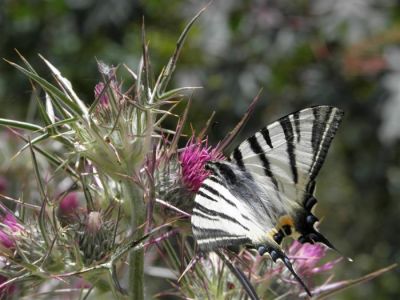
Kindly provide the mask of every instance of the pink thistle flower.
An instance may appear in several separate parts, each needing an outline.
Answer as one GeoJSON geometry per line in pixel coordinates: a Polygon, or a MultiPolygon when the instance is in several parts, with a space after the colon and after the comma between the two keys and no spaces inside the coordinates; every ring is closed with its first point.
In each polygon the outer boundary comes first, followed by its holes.
{"type": "Polygon", "coordinates": [[[15,243],[14,241],[5,231],[1,230],[0,231],[0,242],[1,246],[5,248],[10,249],[15,247],[15,243]]]}
{"type": "Polygon", "coordinates": [[[222,154],[217,151],[216,148],[209,146],[207,140],[205,142],[201,142],[192,137],[187,144],[180,155],[179,160],[181,165],[182,175],[182,179],[183,183],[187,189],[193,192],[197,192],[201,185],[204,180],[208,177],[210,173],[205,168],[206,162],[214,160],[220,160],[224,158],[222,154]]]}
{"type": "Polygon", "coordinates": [[[59,205],[60,213],[62,213],[64,215],[70,215],[76,213],[77,210],[79,206],[79,201],[78,197],[76,193],[72,192],[72,193],[67,194],[61,201],[59,205]]]}
{"type": "Polygon", "coordinates": [[[16,288],[15,284],[13,284],[2,286],[3,284],[9,280],[10,279],[2,275],[0,275],[0,299],[8,299],[8,296],[10,296],[15,292],[16,288]]]}
{"type": "Polygon", "coordinates": [[[99,102],[101,107],[107,109],[109,105],[109,100],[107,95],[107,91],[104,90],[105,86],[106,85],[102,82],[100,82],[95,86],[94,91],[95,96],[96,100],[99,96],[100,97],[99,102]]]}
{"type": "Polygon", "coordinates": [[[314,274],[322,272],[327,271],[333,268],[335,264],[341,260],[341,258],[333,261],[328,262],[320,266],[317,266],[321,259],[326,255],[327,247],[321,244],[302,244],[296,241],[294,241],[288,250],[288,257],[294,260],[294,264],[297,272],[301,275],[306,276],[310,276],[314,274]]]}
{"type": "Polygon", "coordinates": [[[60,221],[63,226],[76,223],[80,220],[79,217],[84,211],[84,209],[80,207],[80,202],[78,196],[78,194],[74,192],[70,192],[72,193],[69,193],[60,201],[57,212],[57,215],[60,221]]]}
{"type": "Polygon", "coordinates": [[[22,225],[18,223],[18,221],[11,213],[7,212],[0,222],[1,223],[0,234],[0,245],[5,248],[8,249],[14,249],[15,247],[15,241],[14,236],[18,234],[19,232],[23,230],[23,226],[22,225]]]}

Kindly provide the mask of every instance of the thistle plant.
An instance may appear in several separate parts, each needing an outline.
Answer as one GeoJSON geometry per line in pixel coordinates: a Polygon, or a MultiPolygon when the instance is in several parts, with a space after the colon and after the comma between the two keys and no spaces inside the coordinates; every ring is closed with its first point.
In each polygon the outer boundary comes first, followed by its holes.
{"type": "MultiPolygon", "coordinates": [[[[45,299],[68,293],[84,298],[99,296],[140,300],[148,296],[144,276],[153,265],[164,271],[153,275],[172,280],[171,291],[157,294],[161,296],[170,293],[186,299],[240,299],[245,293],[253,299],[269,297],[306,296],[281,266],[273,266],[269,260],[247,249],[239,249],[235,252],[224,250],[205,255],[198,252],[191,236],[190,219],[194,196],[205,178],[209,175],[205,168],[206,161],[224,159],[224,152],[249,116],[259,98],[256,98],[239,124],[216,146],[209,145],[206,134],[211,118],[200,131],[188,137],[183,134],[190,105],[188,97],[195,87],[168,88],[186,37],[199,12],[189,23],[181,35],[171,59],[158,76],[152,74],[144,28],[142,34],[143,50],[139,65],[135,71],[125,65],[113,67],[98,61],[100,82],[94,87],[94,98],[82,100],[69,82],[56,67],[41,56],[53,77],[53,81],[45,80],[21,54],[22,65],[8,62],[30,79],[41,122],[37,124],[0,118],[0,125],[12,128],[14,136],[24,143],[13,157],[19,159],[29,159],[31,167],[25,164],[37,189],[28,195],[22,193],[14,197],[3,194],[8,182],[0,180],[1,194],[5,204],[0,206],[0,258],[2,263],[0,273],[0,292],[5,298],[39,294],[45,299]],[[186,106],[183,115],[176,115],[175,110],[178,105],[186,106]],[[120,69],[125,69],[131,77],[120,79],[120,69]],[[176,123],[172,131],[164,125],[166,120],[176,123]]],[[[294,261],[294,265],[311,283],[320,272],[332,270],[336,260],[318,266],[317,262],[325,256],[325,249],[317,245],[300,245],[295,242],[288,250],[289,257],[294,261]]],[[[356,282],[350,281],[335,284],[313,285],[317,295],[338,290],[356,282]]]]}

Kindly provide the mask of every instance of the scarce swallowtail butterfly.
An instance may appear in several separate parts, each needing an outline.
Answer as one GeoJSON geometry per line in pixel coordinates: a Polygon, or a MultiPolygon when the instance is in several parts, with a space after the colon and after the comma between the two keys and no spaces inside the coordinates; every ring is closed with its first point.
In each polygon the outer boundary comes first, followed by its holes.
{"type": "Polygon", "coordinates": [[[304,109],[284,117],[257,132],[239,145],[227,160],[211,161],[207,162],[206,167],[210,174],[203,182],[195,197],[195,204],[191,219],[193,234],[201,251],[211,251],[216,249],[242,245],[249,245],[257,249],[260,255],[269,254],[273,261],[281,260],[310,296],[310,291],[294,270],[290,261],[280,246],[284,237],[291,236],[302,243],[311,243],[320,242],[333,249],[335,247],[315,228],[318,221],[312,210],[317,201],[314,196],[315,181],[343,115],[340,109],[329,106],[317,106],[304,109]]]}

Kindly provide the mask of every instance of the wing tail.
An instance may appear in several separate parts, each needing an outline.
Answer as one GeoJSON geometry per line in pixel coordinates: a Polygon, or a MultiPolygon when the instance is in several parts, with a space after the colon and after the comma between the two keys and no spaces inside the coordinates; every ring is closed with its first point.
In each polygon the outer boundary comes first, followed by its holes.
{"type": "Polygon", "coordinates": [[[310,297],[312,297],[312,295],[310,291],[307,286],[297,273],[295,271],[292,264],[289,259],[285,254],[279,247],[267,246],[260,246],[258,249],[259,254],[262,255],[266,253],[268,253],[274,262],[281,260],[293,276],[299,283],[310,297]]]}

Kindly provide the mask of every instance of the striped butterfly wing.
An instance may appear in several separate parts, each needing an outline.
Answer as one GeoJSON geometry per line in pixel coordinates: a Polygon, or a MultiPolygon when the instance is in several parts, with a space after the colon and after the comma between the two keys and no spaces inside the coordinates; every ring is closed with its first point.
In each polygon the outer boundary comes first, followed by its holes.
{"type": "Polygon", "coordinates": [[[266,233],[274,227],[269,216],[269,210],[265,207],[261,197],[262,192],[255,183],[248,178],[237,166],[229,162],[223,161],[217,162],[208,162],[207,167],[211,174],[203,183],[197,193],[191,219],[193,234],[201,250],[215,250],[216,248],[240,245],[245,244],[259,244],[265,242],[266,233]]]}
{"type": "Polygon", "coordinates": [[[193,234],[201,251],[211,251],[221,247],[237,246],[247,244],[256,248],[261,255],[268,253],[274,261],[281,260],[310,296],[308,288],[294,270],[290,261],[274,238],[275,231],[274,217],[284,208],[263,199],[274,199],[274,188],[269,189],[257,184],[251,176],[234,164],[224,161],[208,162],[207,167],[211,174],[203,183],[196,196],[191,219],[193,234]]]}
{"type": "Polygon", "coordinates": [[[300,241],[305,242],[320,241],[334,248],[324,237],[315,230],[313,225],[318,219],[310,212],[316,201],[312,194],[315,186],[315,179],[322,166],[332,140],[339,126],[343,112],[337,108],[329,106],[318,106],[302,110],[284,117],[262,129],[239,145],[233,152],[230,160],[237,165],[243,172],[248,173],[259,186],[269,189],[273,186],[274,192],[272,199],[263,199],[267,202],[273,201],[272,205],[284,207],[283,211],[279,211],[274,221],[277,226],[281,228],[280,233],[276,239],[279,243],[283,236],[291,233],[293,228],[300,236],[300,241]]]}
{"type": "Polygon", "coordinates": [[[209,162],[207,167],[211,174],[203,183],[196,196],[191,221],[194,236],[201,250],[214,250],[218,248],[246,244],[256,247],[261,255],[267,252],[274,261],[281,260],[311,297],[309,290],[293,269],[291,263],[280,247],[281,239],[290,234],[293,229],[300,234],[300,242],[322,242],[333,248],[329,241],[313,227],[317,219],[310,210],[316,201],[313,195],[315,179],[322,165],[330,145],[344,112],[336,108],[327,106],[319,106],[305,109],[284,117],[264,128],[246,140],[236,148],[230,158],[230,162],[225,161],[209,162]]]}

